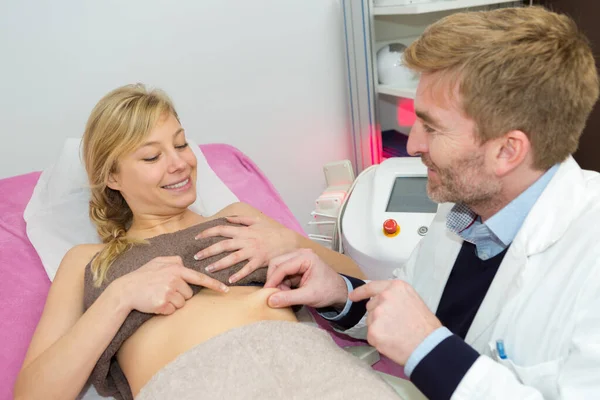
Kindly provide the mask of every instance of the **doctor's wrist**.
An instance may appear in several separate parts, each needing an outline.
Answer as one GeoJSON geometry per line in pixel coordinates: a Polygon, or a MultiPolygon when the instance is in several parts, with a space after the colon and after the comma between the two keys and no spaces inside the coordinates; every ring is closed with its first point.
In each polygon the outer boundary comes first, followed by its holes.
{"type": "Polygon", "coordinates": [[[341,275],[337,275],[336,290],[335,289],[336,296],[332,305],[331,305],[338,313],[342,311],[346,306],[348,302],[348,294],[349,292],[347,280],[341,275]]]}

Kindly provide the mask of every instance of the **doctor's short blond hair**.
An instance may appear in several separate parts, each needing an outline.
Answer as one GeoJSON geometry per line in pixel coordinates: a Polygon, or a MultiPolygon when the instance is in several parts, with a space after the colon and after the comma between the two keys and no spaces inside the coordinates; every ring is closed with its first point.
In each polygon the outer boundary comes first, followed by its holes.
{"type": "Polygon", "coordinates": [[[464,113],[475,121],[480,142],[484,142],[501,136],[512,130],[522,130],[528,137],[532,146],[534,168],[544,170],[564,160],[575,151],[589,115],[598,97],[599,81],[593,55],[587,40],[571,18],[538,7],[504,8],[491,11],[457,13],[444,18],[427,28],[423,35],[408,47],[404,54],[405,66],[422,73],[437,73],[456,80],[464,113]]]}
{"type": "Polygon", "coordinates": [[[120,158],[140,146],[160,119],[170,114],[179,119],[171,101],[165,93],[157,89],[149,90],[141,83],[120,87],[107,94],[96,104],[89,117],[82,141],[84,162],[91,191],[89,206],[89,214],[102,241],[107,246],[92,260],[91,267],[95,284],[99,286],[105,278],[108,270],[115,259],[135,242],[125,236],[133,218],[132,211],[119,191],[111,189],[107,185],[110,174],[118,172],[120,158]]]}

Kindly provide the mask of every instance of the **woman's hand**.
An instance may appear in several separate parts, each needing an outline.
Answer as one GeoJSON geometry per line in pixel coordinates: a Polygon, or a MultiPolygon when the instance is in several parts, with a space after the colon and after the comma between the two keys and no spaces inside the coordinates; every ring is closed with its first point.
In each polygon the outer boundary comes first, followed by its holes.
{"type": "Polygon", "coordinates": [[[120,289],[129,308],[147,313],[169,315],[185,305],[186,300],[192,297],[193,292],[189,284],[201,286],[221,292],[226,292],[230,289],[220,282],[206,275],[185,267],[180,256],[160,257],[155,258],[137,270],[114,281],[120,285],[120,289]]]}
{"type": "Polygon", "coordinates": [[[228,222],[245,226],[239,227],[222,225],[207,229],[195,238],[203,238],[220,236],[230,238],[219,242],[197,253],[195,259],[200,260],[228,251],[233,253],[208,266],[205,270],[212,272],[228,268],[244,260],[248,260],[247,264],[239,271],[230,277],[229,282],[233,283],[243,278],[259,268],[266,267],[271,259],[294,249],[295,245],[295,233],[274,221],[267,218],[235,216],[236,217],[227,217],[228,222]]]}

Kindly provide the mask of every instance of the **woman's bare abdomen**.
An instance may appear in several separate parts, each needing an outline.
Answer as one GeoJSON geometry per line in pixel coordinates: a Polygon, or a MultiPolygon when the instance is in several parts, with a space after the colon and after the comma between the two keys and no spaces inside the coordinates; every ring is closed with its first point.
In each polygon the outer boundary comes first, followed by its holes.
{"type": "Polygon", "coordinates": [[[279,290],[254,287],[231,287],[229,293],[223,294],[205,288],[186,302],[185,306],[169,316],[155,316],[141,326],[122,346],[117,355],[120,366],[129,382],[134,397],[155,373],[178,356],[197,345],[233,328],[264,320],[282,320],[293,321],[297,320],[291,309],[271,309],[266,302],[268,296],[279,290]]]}

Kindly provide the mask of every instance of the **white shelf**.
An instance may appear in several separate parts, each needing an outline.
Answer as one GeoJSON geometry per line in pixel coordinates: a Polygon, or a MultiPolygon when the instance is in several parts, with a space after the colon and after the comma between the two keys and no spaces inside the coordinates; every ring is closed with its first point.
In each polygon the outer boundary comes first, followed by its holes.
{"type": "Polygon", "coordinates": [[[373,15],[408,15],[421,14],[442,11],[464,8],[513,2],[516,0],[439,0],[434,2],[419,4],[393,6],[395,5],[377,6],[373,6],[373,15]]]}
{"type": "Polygon", "coordinates": [[[388,85],[377,85],[377,92],[380,94],[384,94],[397,97],[414,99],[416,96],[416,89],[411,89],[396,87],[388,85]]]}

